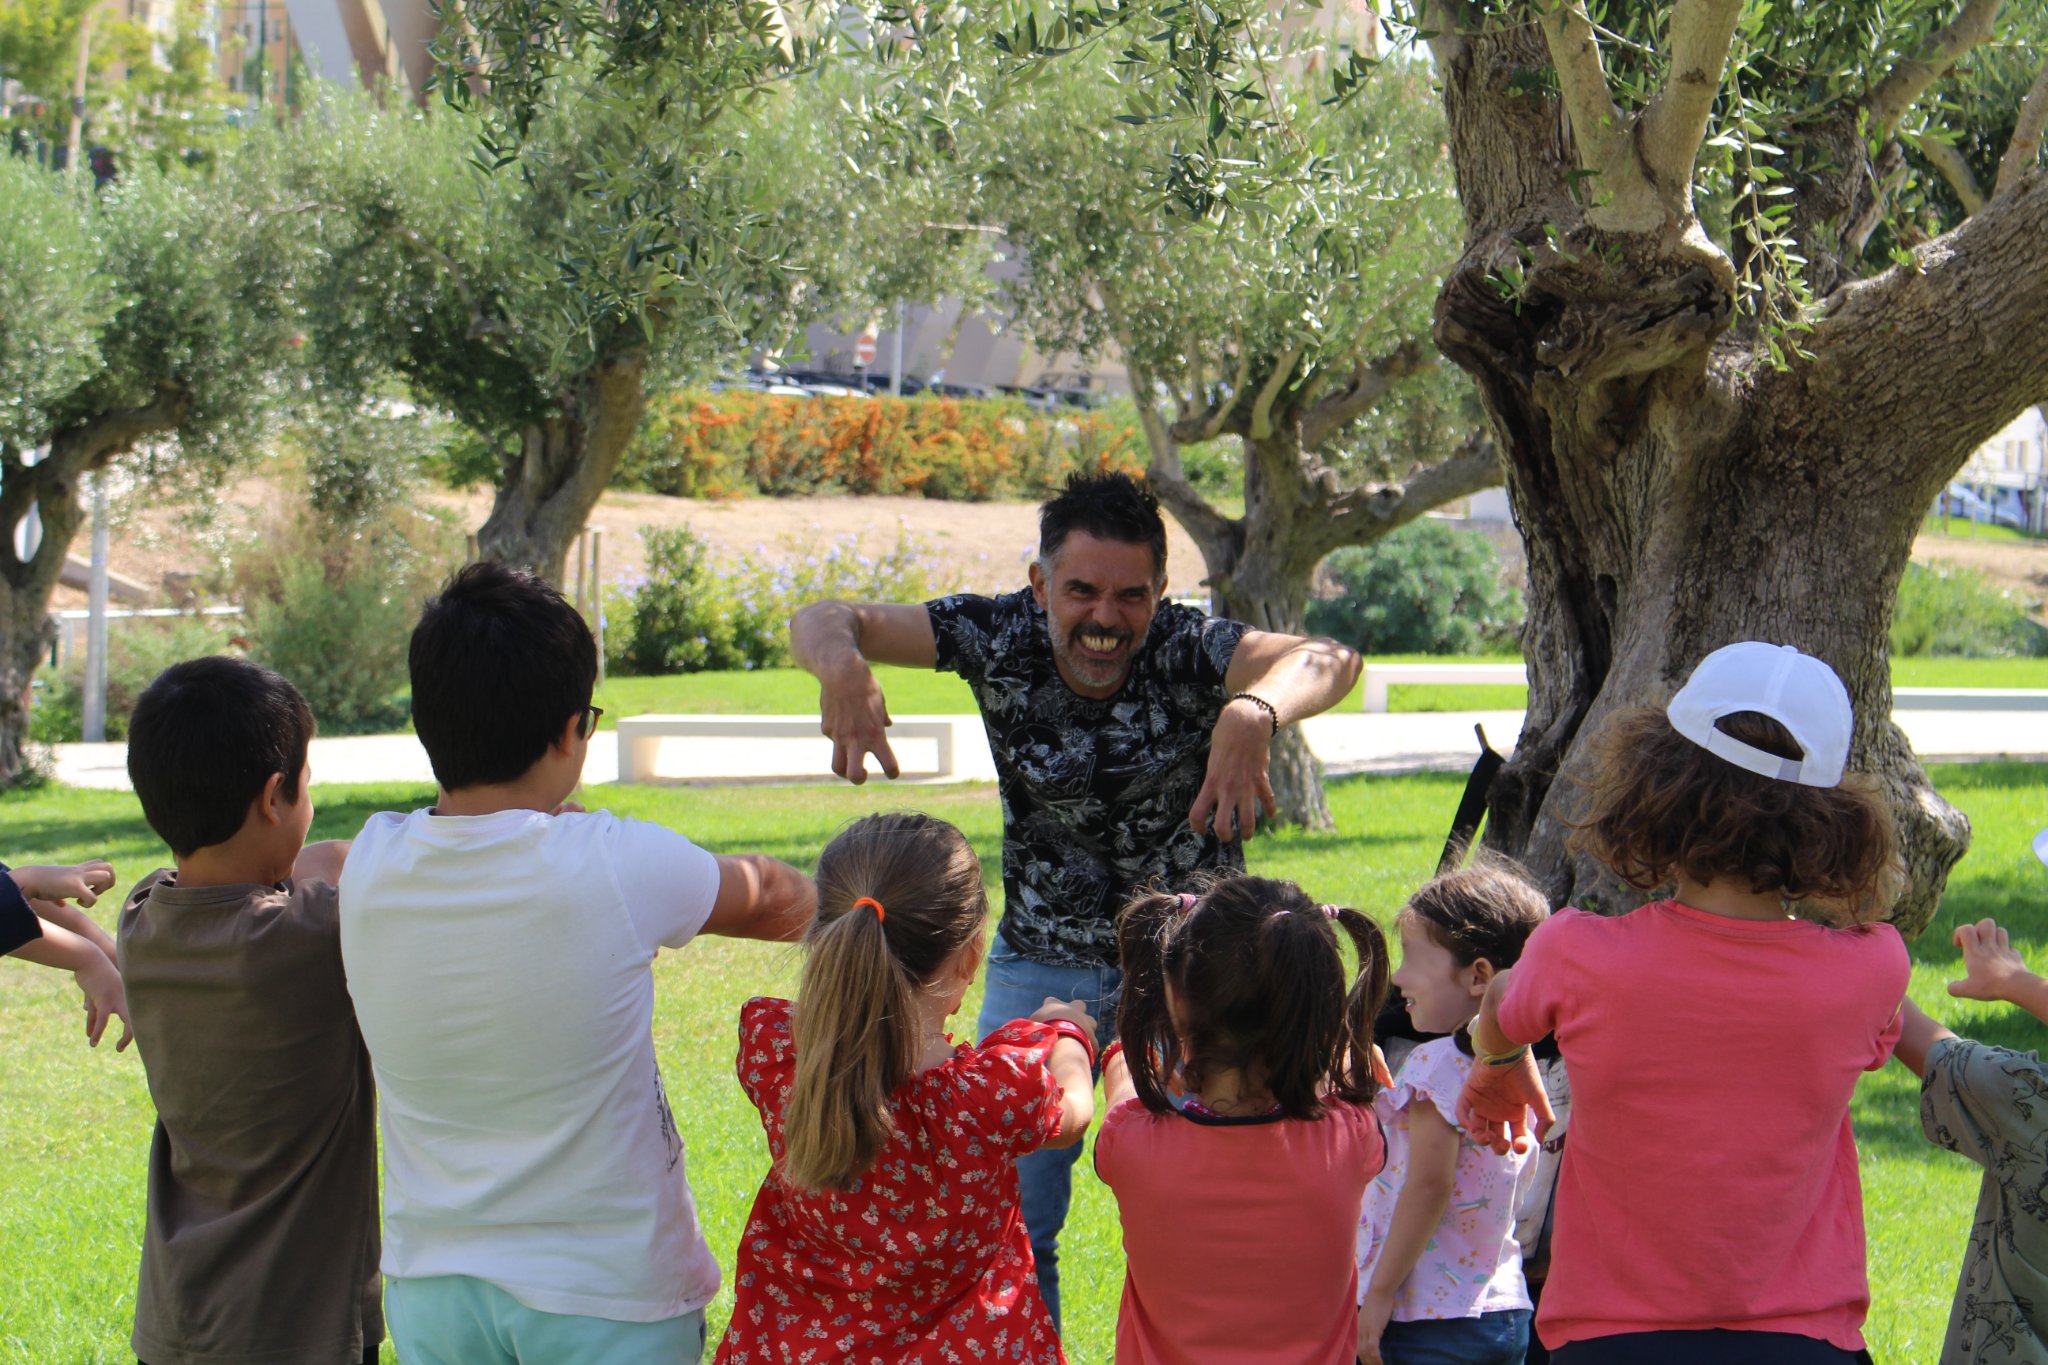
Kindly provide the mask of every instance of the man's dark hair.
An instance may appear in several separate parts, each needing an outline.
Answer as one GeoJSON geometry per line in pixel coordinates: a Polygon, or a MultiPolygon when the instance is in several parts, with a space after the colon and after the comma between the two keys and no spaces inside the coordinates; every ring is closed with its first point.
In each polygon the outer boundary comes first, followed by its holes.
{"type": "Polygon", "coordinates": [[[293,684],[274,671],[235,657],[211,656],[178,663],[161,672],[137,699],[129,722],[127,764],[130,780],[152,829],[180,858],[230,839],[242,828],[251,806],[273,774],[283,774],[282,794],[295,802],[315,725],[308,705],[293,684]]]}
{"type": "Polygon", "coordinates": [[[484,560],[459,570],[426,606],[409,644],[413,724],[440,786],[446,790],[510,782],[526,772],[562,734],[565,724],[590,706],[597,675],[596,643],[582,617],[553,586],[531,573],[484,560]]]}
{"type": "Polygon", "coordinates": [[[1039,555],[1048,564],[1057,554],[1069,534],[1077,530],[1102,540],[1145,545],[1153,552],[1156,578],[1163,578],[1166,570],[1166,532],[1156,498],[1134,479],[1120,472],[1095,474],[1071,473],[1062,492],[1041,505],[1039,555]]]}

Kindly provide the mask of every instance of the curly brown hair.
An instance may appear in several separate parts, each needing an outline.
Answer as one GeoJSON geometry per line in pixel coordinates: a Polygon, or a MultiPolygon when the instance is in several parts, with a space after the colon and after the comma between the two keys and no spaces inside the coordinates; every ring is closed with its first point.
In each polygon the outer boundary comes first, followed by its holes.
{"type": "MultiPolygon", "coordinates": [[[[1887,909],[1900,890],[1894,823],[1888,809],[1867,777],[1849,776],[1836,788],[1819,788],[1762,776],[1722,759],[1679,733],[1660,708],[1638,708],[1614,714],[1596,737],[1590,808],[1573,826],[1570,849],[1596,859],[1638,890],[1648,891],[1681,875],[1695,882],[1736,881],[1759,893],[1777,892],[1789,901],[1812,902],[1828,916],[1860,924],[1887,909]]],[[[1718,728],[1746,744],[1793,760],[1803,750],[1780,723],[1758,712],[1736,712],[1722,718],[1718,728]]]]}

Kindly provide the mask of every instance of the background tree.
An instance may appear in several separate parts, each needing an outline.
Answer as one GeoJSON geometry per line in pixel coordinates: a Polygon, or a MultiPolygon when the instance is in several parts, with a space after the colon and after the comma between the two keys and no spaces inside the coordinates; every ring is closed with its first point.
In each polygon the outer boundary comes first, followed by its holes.
{"type": "Polygon", "coordinates": [[[337,99],[297,134],[307,196],[326,204],[326,263],[314,285],[313,327],[328,381],[343,391],[371,389],[393,371],[424,401],[452,413],[499,452],[493,508],[477,536],[480,552],[560,578],[568,550],[618,466],[651,392],[783,344],[814,317],[870,317],[882,270],[918,261],[929,274],[950,256],[910,230],[926,217],[911,182],[862,173],[836,133],[842,91],[812,72],[797,73],[696,127],[690,108],[612,97],[600,67],[560,72],[518,134],[518,159],[488,170],[470,163],[478,146],[499,147],[497,126],[483,113],[378,108],[365,98],[337,99]]]}
{"type": "MultiPolygon", "coordinates": [[[[1216,611],[1267,630],[1302,633],[1314,568],[1333,549],[1372,542],[1439,505],[1501,481],[1499,465],[1467,381],[1441,367],[1428,335],[1430,295],[1456,251],[1457,215],[1439,109],[1419,67],[1389,74],[1344,106],[1325,103],[1326,83],[1306,67],[1318,50],[1282,28],[1277,9],[1247,21],[1267,67],[1257,127],[1250,134],[1288,147],[1254,213],[1162,195],[1160,174],[1173,174],[1181,132],[1155,108],[1127,115],[1109,52],[1091,49],[1051,65],[980,118],[961,121],[956,135],[979,190],[980,214],[1002,227],[1023,268],[1005,288],[1008,309],[1041,350],[1118,351],[1128,366],[1149,444],[1151,485],[1199,547],[1216,611]],[[1220,510],[1186,477],[1181,445],[1234,438],[1242,447],[1243,513],[1220,510]]],[[[1331,824],[1315,761],[1292,729],[1275,744],[1272,779],[1285,819],[1322,829],[1331,824]]]]}
{"type": "MultiPolygon", "coordinates": [[[[1532,865],[1556,897],[1612,909],[1640,900],[1563,847],[1589,762],[1585,740],[1617,708],[1662,701],[1706,651],[1740,637],[1787,641],[1824,658],[1845,678],[1859,717],[1851,765],[1882,782],[1896,814],[1911,883],[1892,914],[1909,933],[1932,917],[1948,870],[1967,848],[1968,822],[1935,792],[1892,719],[1886,631],[1897,584],[1925,510],[1971,449],[2048,390],[2048,178],[2038,166],[2038,131],[2048,114],[2041,5],[1962,0],[1772,6],[1753,0],[1679,0],[1653,5],[1432,0],[1397,9],[1440,78],[1465,228],[1463,253],[1435,299],[1438,345],[1477,381],[1503,453],[1528,560],[1530,708],[1520,744],[1493,792],[1487,840],[1532,865]],[[1972,83],[1987,57],[2035,72],[1999,113],[1972,83]],[[1951,144],[1974,171],[1982,206],[1928,170],[1951,144]]],[[[1074,8],[1022,37],[1013,12],[1003,41],[1038,61],[1107,33],[1119,47],[1132,96],[1173,112],[1190,149],[1204,149],[1257,119],[1256,58],[1236,36],[1264,0],[1074,8]]],[[[1197,206],[1224,181],[1212,167],[1172,191],[1197,206]]],[[[1340,86],[1366,57],[1339,54],[1340,86]]]]}
{"type": "Polygon", "coordinates": [[[260,136],[241,146],[208,178],[168,176],[142,166],[96,197],[72,177],[54,177],[25,162],[0,163],[0,382],[9,399],[0,409],[0,522],[11,542],[0,547],[0,787],[24,777],[25,695],[51,639],[48,605],[81,520],[85,477],[146,443],[145,477],[207,477],[255,450],[264,415],[286,396],[276,378],[292,365],[301,328],[290,282],[304,263],[302,206],[283,198],[274,140],[260,136]],[[14,536],[32,515],[41,537],[25,556],[14,536]]]}

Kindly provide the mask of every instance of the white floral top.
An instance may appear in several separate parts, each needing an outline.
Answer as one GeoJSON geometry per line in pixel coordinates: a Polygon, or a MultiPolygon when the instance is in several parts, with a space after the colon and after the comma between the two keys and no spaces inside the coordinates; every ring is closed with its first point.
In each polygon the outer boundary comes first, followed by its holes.
{"type": "MultiPolygon", "coordinates": [[[[1461,1138],[1451,1205],[1396,1297],[1392,1317],[1396,1321],[1469,1318],[1485,1313],[1532,1308],[1522,1270],[1522,1250],[1513,1233],[1521,1189],[1534,1175],[1529,1153],[1502,1156],[1461,1138]]],[[[1394,1085],[1380,1092],[1374,1102],[1387,1138],[1387,1162],[1366,1192],[1358,1241],[1361,1297],[1389,1230],[1409,1160],[1409,1113],[1416,1104],[1429,1104],[1454,1126],[1456,1100],[1474,1061],[1460,1051],[1453,1036],[1419,1044],[1405,1059],[1394,1085]]]]}

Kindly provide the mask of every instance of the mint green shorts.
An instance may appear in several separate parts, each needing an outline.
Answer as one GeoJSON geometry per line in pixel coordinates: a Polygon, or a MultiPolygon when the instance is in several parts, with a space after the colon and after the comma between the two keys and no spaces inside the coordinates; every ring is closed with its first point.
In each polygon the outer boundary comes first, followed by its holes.
{"type": "Polygon", "coordinates": [[[705,1326],[703,1311],[656,1322],[625,1322],[595,1317],[544,1313],[525,1306],[494,1284],[468,1276],[386,1279],[385,1294],[386,1323],[403,1365],[624,1365],[699,1365],[703,1357],[705,1326]]]}

